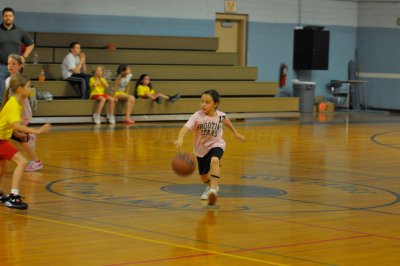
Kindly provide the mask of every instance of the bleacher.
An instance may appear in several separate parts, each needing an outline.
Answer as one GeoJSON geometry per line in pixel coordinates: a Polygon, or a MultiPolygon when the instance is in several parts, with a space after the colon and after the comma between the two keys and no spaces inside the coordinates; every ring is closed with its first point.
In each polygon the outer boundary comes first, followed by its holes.
{"type": "MultiPolygon", "coordinates": [[[[220,107],[224,112],[230,113],[232,118],[261,117],[299,117],[298,97],[277,98],[278,86],[277,82],[257,82],[257,67],[238,67],[238,56],[234,53],[216,53],[218,42],[217,38],[191,37],[144,36],[118,35],[76,34],[52,33],[33,33],[36,46],[35,50],[39,55],[39,64],[28,64],[24,73],[33,80],[33,84],[38,91],[49,91],[54,97],[53,101],[39,100],[37,109],[34,113],[33,123],[51,122],[62,123],[91,122],[96,101],[79,99],[79,91],[61,78],[61,63],[68,50],[69,42],[78,41],[87,56],[87,67],[90,74],[95,66],[100,65],[111,71],[114,78],[117,66],[121,63],[129,64],[133,71],[133,78],[131,84],[132,94],[136,80],[141,74],[146,73],[150,75],[155,90],[167,94],[181,93],[182,98],[173,104],[166,102],[160,105],[148,99],[138,99],[133,110],[133,118],[138,121],[149,120],[174,120],[187,119],[188,115],[199,109],[199,95],[205,90],[213,88],[218,90],[222,97],[220,107]],[[37,81],[40,67],[44,67],[47,81],[43,82],[37,81]],[[115,47],[118,49],[105,49],[115,47]]],[[[124,111],[124,103],[118,103],[116,109],[117,121],[124,111]]],[[[33,52],[26,61],[32,62],[33,52]]]]}

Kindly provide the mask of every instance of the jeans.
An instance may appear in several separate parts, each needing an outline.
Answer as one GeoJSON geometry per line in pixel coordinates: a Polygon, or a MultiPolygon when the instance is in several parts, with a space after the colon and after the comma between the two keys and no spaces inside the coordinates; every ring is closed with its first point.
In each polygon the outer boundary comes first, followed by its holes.
{"type": "Polygon", "coordinates": [[[1,103],[3,99],[3,95],[5,90],[5,81],[6,79],[9,75],[8,69],[7,65],[1,64],[0,65],[0,103],[1,103]]]}
{"type": "Polygon", "coordinates": [[[90,88],[89,84],[89,80],[91,76],[87,74],[83,74],[82,73],[78,74],[72,74],[69,78],[65,79],[65,80],[70,82],[74,84],[74,83],[79,85],[81,90],[81,98],[84,99],[88,99],[89,97],[90,88]]]}

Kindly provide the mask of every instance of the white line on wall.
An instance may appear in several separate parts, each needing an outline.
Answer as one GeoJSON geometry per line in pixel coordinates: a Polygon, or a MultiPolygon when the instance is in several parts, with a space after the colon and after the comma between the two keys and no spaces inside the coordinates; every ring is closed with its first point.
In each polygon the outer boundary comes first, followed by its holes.
{"type": "Polygon", "coordinates": [[[374,78],[391,79],[400,79],[400,73],[374,73],[360,72],[359,75],[359,77],[366,78],[374,78]]]}

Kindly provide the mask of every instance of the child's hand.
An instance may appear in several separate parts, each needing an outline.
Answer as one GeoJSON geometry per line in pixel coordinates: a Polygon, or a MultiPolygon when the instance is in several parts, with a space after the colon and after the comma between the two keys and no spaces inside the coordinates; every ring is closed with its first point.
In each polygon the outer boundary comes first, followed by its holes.
{"type": "Polygon", "coordinates": [[[29,119],[25,117],[22,117],[20,123],[25,126],[28,126],[29,123],[29,119]]]}
{"type": "Polygon", "coordinates": [[[38,130],[38,134],[47,133],[48,133],[51,127],[51,124],[50,123],[46,123],[46,124],[39,128],[38,130]]]}
{"type": "Polygon", "coordinates": [[[235,135],[237,139],[241,142],[245,142],[245,137],[242,135],[238,133],[235,135]]]}
{"type": "Polygon", "coordinates": [[[13,132],[13,136],[18,139],[22,139],[26,138],[26,135],[28,134],[15,130],[13,132]]]}
{"type": "Polygon", "coordinates": [[[179,139],[174,142],[176,147],[176,148],[181,149],[182,148],[183,140],[184,139],[179,139]]]}

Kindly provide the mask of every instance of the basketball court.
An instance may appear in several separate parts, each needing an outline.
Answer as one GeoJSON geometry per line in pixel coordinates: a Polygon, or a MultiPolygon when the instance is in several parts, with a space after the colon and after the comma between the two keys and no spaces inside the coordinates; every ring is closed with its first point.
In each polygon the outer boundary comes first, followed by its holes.
{"type": "MultiPolygon", "coordinates": [[[[183,123],[138,123],[132,126],[102,124],[101,126],[83,125],[54,126],[52,132],[38,137],[38,152],[46,167],[38,172],[25,174],[21,192],[29,206],[28,211],[12,210],[1,206],[0,219],[2,225],[0,257],[1,265],[175,265],[297,265],[399,265],[400,233],[399,180],[400,116],[381,112],[339,112],[292,119],[247,120],[233,123],[246,138],[246,143],[237,142],[229,130],[224,131],[227,148],[222,160],[220,192],[216,207],[209,207],[200,197],[204,187],[196,173],[188,177],[176,176],[171,169],[171,160],[177,151],[173,144],[183,123]]],[[[3,187],[9,191],[13,164],[9,167],[3,187]]],[[[183,150],[192,151],[192,137],[187,135],[183,150]]]]}

